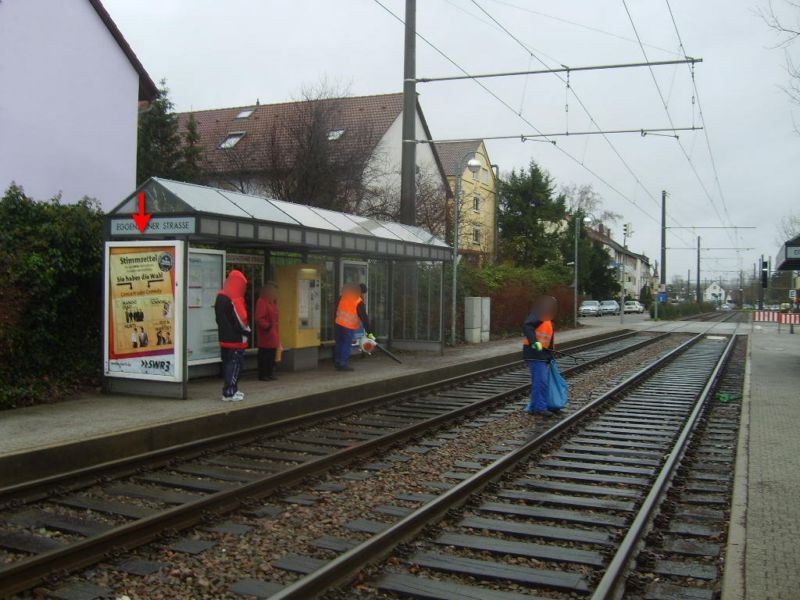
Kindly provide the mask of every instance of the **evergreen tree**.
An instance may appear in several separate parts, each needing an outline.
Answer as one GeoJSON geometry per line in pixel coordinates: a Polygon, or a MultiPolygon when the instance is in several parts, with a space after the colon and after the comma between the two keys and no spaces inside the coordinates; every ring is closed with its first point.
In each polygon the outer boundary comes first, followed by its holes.
{"type": "Polygon", "coordinates": [[[581,258],[581,267],[587,275],[587,279],[585,283],[585,291],[595,299],[600,300],[613,299],[620,290],[620,285],[617,280],[617,269],[611,265],[612,259],[610,255],[600,242],[595,241],[591,243],[587,259],[581,258]]]}
{"type": "Polygon", "coordinates": [[[527,169],[519,172],[513,171],[508,180],[500,182],[498,223],[500,232],[501,254],[518,266],[539,267],[550,261],[561,261],[561,249],[564,236],[563,225],[565,214],[565,200],[563,195],[556,195],[554,182],[548,173],[532,161],[527,169]]]}
{"type": "Polygon", "coordinates": [[[175,179],[180,179],[184,152],[181,139],[178,130],[178,121],[174,111],[174,106],[168,95],[169,91],[165,80],[161,80],[158,98],[152,102],[149,108],[139,114],[137,153],[137,185],[153,176],[175,179]]]}
{"type": "Polygon", "coordinates": [[[199,143],[200,139],[199,133],[197,129],[197,123],[193,113],[190,113],[186,123],[186,130],[183,135],[183,142],[182,159],[180,165],[180,180],[190,182],[199,182],[202,178],[202,148],[199,143]]]}
{"type": "Polygon", "coordinates": [[[651,289],[649,285],[644,285],[640,291],[639,298],[639,302],[648,307],[653,301],[653,297],[651,289]]]}

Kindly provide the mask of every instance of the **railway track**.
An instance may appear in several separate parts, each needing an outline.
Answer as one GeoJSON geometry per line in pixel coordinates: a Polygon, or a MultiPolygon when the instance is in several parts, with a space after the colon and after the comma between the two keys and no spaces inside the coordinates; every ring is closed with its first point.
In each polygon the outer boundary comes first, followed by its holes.
{"type": "MultiPolygon", "coordinates": [[[[0,597],[28,589],[52,575],[90,565],[114,552],[139,546],[168,531],[178,531],[244,506],[257,514],[257,500],[282,487],[431,430],[525,393],[528,387],[528,372],[516,363],[396,394],[252,430],[190,444],[0,490],[0,547],[4,564],[0,567],[0,597]]],[[[582,363],[564,371],[575,372],[653,343],[666,335],[631,333],[568,348],[582,363]]]]}
{"type": "Polygon", "coordinates": [[[749,320],[750,314],[742,311],[712,311],[714,312],[702,313],[681,319],[681,321],[721,322],[745,322],[749,320]]]}
{"type": "MultiPolygon", "coordinates": [[[[367,540],[327,539],[324,544],[337,555],[330,560],[290,555],[278,562],[282,568],[300,573],[304,576],[268,597],[276,599],[311,598],[326,594],[334,598],[390,596],[451,599],[522,600],[536,594],[567,598],[575,594],[600,598],[618,597],[652,520],[685,453],[734,345],[734,337],[699,334],[535,437],[486,466],[466,458],[461,464],[460,482],[437,496],[420,497],[417,508],[379,507],[373,519],[366,519],[355,529],[372,534],[367,540]],[[340,586],[359,574],[362,591],[340,586]],[[370,570],[377,561],[389,557],[377,570],[370,570]],[[387,513],[397,516],[395,522],[386,522],[387,513]]],[[[398,498],[412,498],[398,489],[398,498]]]]}

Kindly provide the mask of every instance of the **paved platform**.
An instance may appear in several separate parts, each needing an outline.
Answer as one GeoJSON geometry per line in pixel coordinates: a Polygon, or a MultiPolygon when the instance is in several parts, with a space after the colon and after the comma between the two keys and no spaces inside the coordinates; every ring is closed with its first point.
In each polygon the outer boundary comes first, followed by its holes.
{"type": "Polygon", "coordinates": [[[777,324],[763,323],[747,326],[750,337],[748,378],[743,407],[732,511],[722,595],[723,600],[792,600],[800,598],[800,573],[797,556],[800,533],[800,326],[792,336],[784,325],[779,333],[777,324]]]}
{"type": "MultiPolygon", "coordinates": [[[[511,361],[520,351],[520,339],[511,339],[446,350],[444,355],[426,353],[402,354],[403,365],[399,365],[380,353],[363,359],[354,357],[351,363],[356,371],[346,373],[334,371],[330,363],[324,362],[317,370],[282,374],[277,382],[260,382],[254,372],[246,372],[239,386],[246,395],[244,402],[226,403],[221,402],[221,380],[209,378],[190,383],[188,400],[162,399],[123,395],[89,394],[59,403],[21,408],[0,413],[0,486],[21,480],[31,456],[39,452],[38,465],[43,461],[63,461],[61,468],[67,468],[82,453],[109,453],[111,458],[170,446],[196,438],[268,423],[300,414],[330,407],[334,401],[341,404],[425,383],[427,379],[458,375],[455,369],[462,365],[506,357],[511,361]],[[63,453],[53,453],[54,448],[63,449],[63,453]]],[[[601,322],[558,334],[558,341],[563,342],[620,330],[619,324],[601,322]]],[[[52,464],[52,472],[58,472],[58,465],[52,464]]]]}

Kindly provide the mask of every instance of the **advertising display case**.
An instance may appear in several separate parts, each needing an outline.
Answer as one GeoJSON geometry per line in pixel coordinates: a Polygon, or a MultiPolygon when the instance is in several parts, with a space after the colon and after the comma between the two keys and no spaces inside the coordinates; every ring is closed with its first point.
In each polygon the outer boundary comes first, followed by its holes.
{"type": "Polygon", "coordinates": [[[185,243],[180,241],[133,241],[129,242],[105,242],[105,287],[104,376],[109,377],[147,379],[174,382],[183,381],[183,264],[185,243]]]}

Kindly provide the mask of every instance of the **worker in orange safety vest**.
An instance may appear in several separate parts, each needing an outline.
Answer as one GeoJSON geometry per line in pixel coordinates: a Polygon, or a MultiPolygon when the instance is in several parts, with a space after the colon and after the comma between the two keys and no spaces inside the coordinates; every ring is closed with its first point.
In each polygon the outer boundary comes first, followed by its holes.
{"type": "Polygon", "coordinates": [[[346,284],[338,303],[335,319],[335,337],[334,360],[336,371],[350,371],[354,370],[349,365],[349,361],[354,335],[357,330],[363,327],[365,332],[369,331],[369,321],[360,285],[355,284],[346,284]]]}
{"type": "Polygon", "coordinates": [[[549,364],[553,357],[552,351],[554,347],[554,332],[553,321],[557,312],[557,300],[550,296],[541,296],[535,303],[532,311],[526,319],[523,325],[523,330],[525,337],[523,344],[523,357],[529,369],[531,377],[531,389],[530,400],[526,408],[527,413],[549,416],[553,415],[547,408],[549,377],[549,364]]]}

